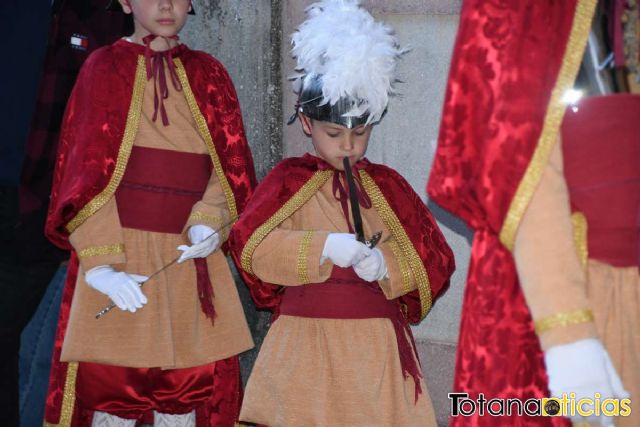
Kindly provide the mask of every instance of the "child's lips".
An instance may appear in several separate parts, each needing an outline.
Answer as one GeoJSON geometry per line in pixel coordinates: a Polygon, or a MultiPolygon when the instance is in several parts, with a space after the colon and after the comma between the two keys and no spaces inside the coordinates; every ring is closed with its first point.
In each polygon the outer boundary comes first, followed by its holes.
{"type": "Polygon", "coordinates": [[[167,18],[165,19],[160,19],[155,22],[157,22],[162,25],[172,25],[176,22],[174,21],[176,20],[167,18]]]}

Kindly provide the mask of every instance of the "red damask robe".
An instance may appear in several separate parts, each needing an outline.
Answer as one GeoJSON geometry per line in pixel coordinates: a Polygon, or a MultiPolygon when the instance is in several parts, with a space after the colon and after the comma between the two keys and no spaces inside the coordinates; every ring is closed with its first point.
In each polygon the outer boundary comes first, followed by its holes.
{"type": "MultiPolygon", "coordinates": [[[[468,392],[473,399],[483,392],[486,398],[527,398],[548,396],[547,381],[542,352],[517,276],[512,251],[518,225],[539,181],[555,142],[566,106],[560,100],[563,93],[572,86],[580,64],[596,1],[588,0],[515,2],[468,0],[464,1],[448,84],[438,146],[427,190],[432,199],[465,221],[475,232],[463,307],[455,375],[454,392],[468,392]]],[[[452,417],[452,426],[477,426],[564,425],[567,420],[556,418],[476,417],[452,417]]]]}

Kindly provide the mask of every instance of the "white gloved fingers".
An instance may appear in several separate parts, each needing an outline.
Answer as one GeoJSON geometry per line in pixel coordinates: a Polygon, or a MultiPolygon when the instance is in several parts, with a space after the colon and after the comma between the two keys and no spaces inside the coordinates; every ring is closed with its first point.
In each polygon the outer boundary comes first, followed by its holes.
{"type": "Polygon", "coordinates": [[[605,350],[604,354],[604,358],[605,368],[609,376],[611,388],[612,388],[613,394],[616,398],[621,399],[629,398],[630,394],[625,388],[613,364],[607,351],[605,350]]]}
{"type": "Polygon", "coordinates": [[[215,233],[214,229],[206,225],[201,224],[197,224],[190,227],[188,233],[190,241],[194,244],[199,243],[206,239],[210,236],[215,233]]]}
{"type": "Polygon", "coordinates": [[[128,281],[119,289],[118,294],[124,300],[128,311],[133,312],[142,307],[137,298],[134,291],[133,286],[138,286],[128,281]]]}
{"type": "Polygon", "coordinates": [[[139,284],[132,279],[129,279],[125,287],[128,292],[132,298],[132,302],[136,308],[141,308],[146,302],[146,298],[142,292],[139,284]]]}
{"type": "Polygon", "coordinates": [[[128,274],[133,280],[140,284],[144,283],[149,280],[149,277],[144,275],[134,274],[128,274]]]}
{"type": "Polygon", "coordinates": [[[123,311],[127,311],[127,306],[124,300],[117,294],[113,294],[110,298],[115,305],[121,310],[123,311]]]}
{"type": "Polygon", "coordinates": [[[189,246],[185,245],[181,245],[176,249],[183,251],[182,255],[180,257],[177,262],[181,263],[189,259],[196,258],[203,258],[208,256],[215,251],[218,245],[219,241],[219,237],[217,234],[208,239],[205,240],[200,243],[189,246]]]}
{"type": "Polygon", "coordinates": [[[185,245],[181,245],[177,247],[177,250],[183,251],[177,262],[179,264],[191,258],[193,251],[190,246],[185,245]]]}

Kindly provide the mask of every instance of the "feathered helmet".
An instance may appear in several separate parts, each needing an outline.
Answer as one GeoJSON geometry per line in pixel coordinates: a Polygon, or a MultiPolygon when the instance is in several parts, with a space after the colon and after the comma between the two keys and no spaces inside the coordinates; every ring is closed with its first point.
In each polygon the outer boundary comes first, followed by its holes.
{"type": "Polygon", "coordinates": [[[359,5],[359,0],[323,0],[309,6],[305,11],[308,17],[292,36],[292,55],[297,61],[296,74],[291,79],[298,97],[296,111],[289,121],[289,125],[294,122],[299,112],[313,119],[332,122],[350,128],[378,122],[385,113],[390,95],[394,94],[393,84],[396,80],[396,64],[398,57],[405,52],[399,46],[391,28],[374,20],[372,16],[359,5]]]}
{"type": "MultiPolygon", "coordinates": [[[[106,10],[113,11],[122,12],[123,10],[118,0],[111,0],[108,5],[107,4],[106,10]]],[[[194,9],[192,4],[191,10],[187,13],[194,16],[195,14],[194,9]]]]}

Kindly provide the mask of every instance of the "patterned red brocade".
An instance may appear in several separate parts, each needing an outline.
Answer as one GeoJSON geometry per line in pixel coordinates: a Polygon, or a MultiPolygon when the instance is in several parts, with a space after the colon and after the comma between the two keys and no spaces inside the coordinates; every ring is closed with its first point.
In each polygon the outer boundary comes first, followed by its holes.
{"type": "MultiPolygon", "coordinates": [[[[578,0],[525,2],[490,0],[464,1],[449,77],[437,150],[427,190],[433,200],[464,220],[475,231],[464,301],[453,391],[469,393],[474,399],[482,392],[487,399],[508,397],[524,399],[547,396],[547,381],[542,354],[518,280],[512,255],[499,238],[515,196],[535,151],[545,122],[545,116],[564,56],[578,0]]],[[[568,425],[564,419],[536,417],[452,417],[451,426],[549,426],[568,425]]]]}

